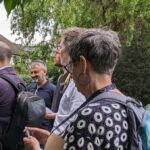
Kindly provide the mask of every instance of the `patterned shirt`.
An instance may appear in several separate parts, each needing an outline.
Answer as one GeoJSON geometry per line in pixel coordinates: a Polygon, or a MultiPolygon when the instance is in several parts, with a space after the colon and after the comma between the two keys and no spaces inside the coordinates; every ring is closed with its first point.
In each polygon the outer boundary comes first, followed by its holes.
{"type": "Polygon", "coordinates": [[[128,142],[128,120],[126,111],[124,106],[121,105],[115,102],[111,102],[99,100],[101,101],[93,102],[92,101],[83,108],[76,114],[76,118],[70,125],[66,131],[65,136],[65,140],[64,149],[67,150],[127,150],[128,142]]]}

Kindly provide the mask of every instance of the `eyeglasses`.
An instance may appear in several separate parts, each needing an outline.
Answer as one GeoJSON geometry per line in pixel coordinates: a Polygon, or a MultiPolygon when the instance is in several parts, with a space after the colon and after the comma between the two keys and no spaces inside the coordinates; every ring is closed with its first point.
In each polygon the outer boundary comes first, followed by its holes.
{"type": "Polygon", "coordinates": [[[57,44],[56,47],[57,51],[60,51],[62,48],[63,47],[59,44],[57,44]]]}
{"type": "Polygon", "coordinates": [[[63,66],[63,67],[68,73],[72,74],[72,68],[73,64],[74,63],[70,62],[68,64],[63,66]]]}

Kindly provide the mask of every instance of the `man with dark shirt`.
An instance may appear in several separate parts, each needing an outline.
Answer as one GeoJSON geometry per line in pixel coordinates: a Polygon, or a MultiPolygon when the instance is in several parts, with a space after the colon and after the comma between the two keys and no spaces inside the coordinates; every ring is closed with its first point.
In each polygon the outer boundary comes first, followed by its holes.
{"type": "MultiPolygon", "coordinates": [[[[6,149],[5,146],[2,141],[3,137],[4,133],[5,134],[10,122],[14,108],[15,102],[16,93],[13,87],[5,80],[1,78],[0,79],[0,150],[4,150],[6,149]]],[[[17,77],[15,72],[10,64],[10,62],[12,55],[12,50],[7,44],[2,41],[0,41],[0,75],[4,75],[9,77],[9,78],[13,80],[17,83],[23,82],[21,81],[22,80],[17,77]]],[[[12,138],[14,138],[13,136],[12,138]]]]}
{"type": "MultiPolygon", "coordinates": [[[[37,61],[33,61],[30,66],[30,70],[31,76],[34,82],[29,85],[28,87],[28,91],[29,91],[36,94],[37,95],[41,97],[45,100],[46,108],[49,112],[51,109],[51,107],[54,93],[55,89],[55,85],[50,82],[47,78],[46,76],[47,72],[47,68],[44,62],[40,60],[35,60],[37,61]]],[[[41,127],[45,129],[50,130],[52,126],[49,120],[44,120],[41,127]]]]}

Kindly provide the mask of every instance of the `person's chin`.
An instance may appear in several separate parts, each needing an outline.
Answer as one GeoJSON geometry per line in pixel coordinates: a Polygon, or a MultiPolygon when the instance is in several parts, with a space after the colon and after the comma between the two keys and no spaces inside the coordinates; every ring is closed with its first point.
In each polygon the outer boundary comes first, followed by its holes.
{"type": "Polygon", "coordinates": [[[34,79],[33,78],[33,82],[37,84],[38,86],[40,83],[38,80],[34,79]]]}
{"type": "Polygon", "coordinates": [[[59,63],[54,63],[54,65],[58,67],[62,67],[63,66],[59,63]]]}

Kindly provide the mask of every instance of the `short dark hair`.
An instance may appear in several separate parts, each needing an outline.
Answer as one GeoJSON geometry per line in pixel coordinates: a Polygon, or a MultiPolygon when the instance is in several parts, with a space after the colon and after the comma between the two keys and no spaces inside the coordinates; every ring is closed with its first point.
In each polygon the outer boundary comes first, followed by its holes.
{"type": "Polygon", "coordinates": [[[84,32],[86,29],[85,28],[75,27],[72,27],[68,28],[64,30],[63,31],[61,37],[62,38],[64,39],[63,45],[64,44],[66,50],[68,50],[72,41],[77,37],[78,37],[80,33],[84,32]]]}
{"type": "Polygon", "coordinates": [[[89,29],[86,31],[80,34],[78,38],[73,41],[69,48],[70,54],[70,56],[74,65],[75,65],[79,62],[80,58],[80,55],[82,55],[91,63],[94,70],[99,73],[103,73],[112,74],[114,68],[121,53],[121,46],[117,33],[107,28],[101,28],[99,29],[89,29]]]}
{"type": "Polygon", "coordinates": [[[9,59],[10,60],[12,56],[12,54],[13,54],[11,49],[5,42],[1,41],[0,42],[0,61],[4,61],[5,59],[9,59]]]}

